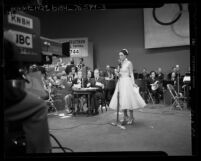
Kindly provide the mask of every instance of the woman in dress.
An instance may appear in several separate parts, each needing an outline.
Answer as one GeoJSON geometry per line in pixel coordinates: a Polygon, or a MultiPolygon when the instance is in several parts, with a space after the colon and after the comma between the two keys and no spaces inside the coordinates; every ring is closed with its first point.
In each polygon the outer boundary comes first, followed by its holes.
{"type": "Polygon", "coordinates": [[[119,52],[119,56],[121,63],[118,68],[118,77],[119,77],[118,81],[116,85],[115,91],[110,102],[110,103],[109,107],[112,109],[117,109],[117,101],[118,97],[117,95],[119,90],[119,110],[123,111],[124,115],[124,116],[122,123],[121,121],[122,125],[128,124],[132,124],[133,126],[135,119],[134,121],[133,110],[136,109],[141,108],[145,106],[146,104],[145,102],[139,93],[139,89],[137,85],[135,83],[133,72],[133,67],[132,62],[127,59],[128,53],[129,52],[125,49],[123,49],[119,52]],[[129,117],[127,111],[129,111],[129,117]]]}

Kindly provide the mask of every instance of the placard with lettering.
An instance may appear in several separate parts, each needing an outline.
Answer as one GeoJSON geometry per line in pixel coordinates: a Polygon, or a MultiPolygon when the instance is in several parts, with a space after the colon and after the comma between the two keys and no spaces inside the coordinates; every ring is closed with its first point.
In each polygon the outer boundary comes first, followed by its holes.
{"type": "Polygon", "coordinates": [[[15,14],[9,13],[8,16],[8,22],[12,24],[24,27],[31,29],[33,29],[33,20],[30,18],[17,14],[15,14]]]}
{"type": "Polygon", "coordinates": [[[57,41],[61,43],[68,42],[70,43],[70,56],[73,57],[87,57],[88,55],[88,38],[64,38],[62,39],[54,39],[57,41]]]}
{"type": "Polygon", "coordinates": [[[12,30],[10,31],[14,34],[12,35],[15,35],[15,42],[17,46],[22,47],[29,48],[33,48],[32,35],[33,34],[30,34],[22,32],[12,30]]]}

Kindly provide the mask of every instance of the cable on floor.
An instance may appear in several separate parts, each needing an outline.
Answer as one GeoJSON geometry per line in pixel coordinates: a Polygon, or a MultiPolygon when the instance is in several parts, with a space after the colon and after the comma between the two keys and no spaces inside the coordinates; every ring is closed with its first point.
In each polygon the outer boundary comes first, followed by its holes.
{"type": "Polygon", "coordinates": [[[68,150],[71,152],[74,152],[72,149],[65,147],[64,148],[54,135],[50,133],[50,135],[55,141],[58,145],[60,147],[52,147],[52,149],[61,149],[64,153],[68,153],[65,151],[68,150]]]}

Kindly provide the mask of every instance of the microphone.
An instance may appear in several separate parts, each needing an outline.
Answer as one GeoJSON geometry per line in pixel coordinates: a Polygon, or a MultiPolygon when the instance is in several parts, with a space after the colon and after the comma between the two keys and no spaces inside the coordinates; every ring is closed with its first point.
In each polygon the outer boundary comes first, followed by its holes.
{"type": "Polygon", "coordinates": [[[120,59],[117,61],[119,62],[118,65],[120,69],[122,67],[122,63],[120,59]]]}
{"type": "Polygon", "coordinates": [[[118,79],[121,75],[120,74],[120,70],[122,67],[122,63],[120,59],[118,61],[119,63],[118,64],[119,68],[117,72],[118,74],[118,79]]]}

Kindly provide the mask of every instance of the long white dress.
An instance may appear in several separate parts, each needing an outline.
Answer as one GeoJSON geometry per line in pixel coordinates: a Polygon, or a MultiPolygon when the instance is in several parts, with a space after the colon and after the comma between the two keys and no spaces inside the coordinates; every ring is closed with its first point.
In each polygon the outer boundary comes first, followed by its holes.
{"type": "Polygon", "coordinates": [[[142,108],[147,105],[139,93],[139,88],[134,86],[134,80],[132,63],[126,59],[125,59],[122,64],[122,66],[119,73],[120,73],[120,76],[118,82],[117,82],[115,90],[109,105],[109,108],[117,110],[117,94],[119,90],[119,110],[123,110],[126,109],[131,110],[141,108],[142,108]]]}

